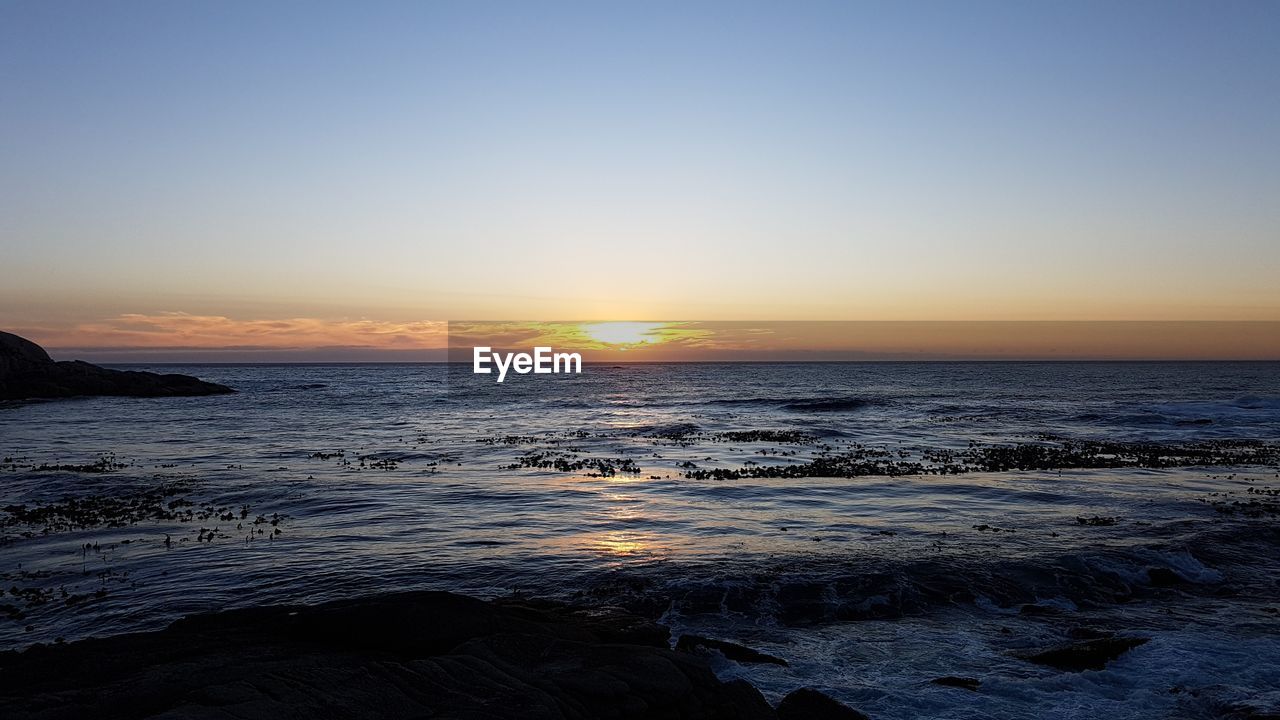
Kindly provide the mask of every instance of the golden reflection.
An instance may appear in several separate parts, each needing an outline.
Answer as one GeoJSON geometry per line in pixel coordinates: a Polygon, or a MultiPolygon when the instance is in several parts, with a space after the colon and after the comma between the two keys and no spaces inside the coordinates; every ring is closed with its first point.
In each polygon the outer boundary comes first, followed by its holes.
{"type": "Polygon", "coordinates": [[[594,548],[607,554],[619,557],[625,557],[648,553],[650,548],[645,539],[634,533],[619,531],[610,531],[594,538],[593,544],[594,548]]]}

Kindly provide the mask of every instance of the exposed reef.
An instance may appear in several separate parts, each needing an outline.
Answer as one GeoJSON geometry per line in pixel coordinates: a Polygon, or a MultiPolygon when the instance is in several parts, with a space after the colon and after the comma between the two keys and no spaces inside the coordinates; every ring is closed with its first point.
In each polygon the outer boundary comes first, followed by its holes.
{"type": "MultiPolygon", "coordinates": [[[[1211,440],[1177,443],[1128,443],[1086,440],[1065,440],[1046,436],[1037,442],[1012,445],[981,445],[974,443],[964,450],[922,449],[916,457],[904,449],[891,450],[854,443],[837,452],[822,449],[812,460],[781,465],[749,464],[743,467],[702,469],[692,466],[684,475],[692,479],[733,480],[749,478],[861,477],[866,476],[953,475],[977,472],[1039,471],[1073,469],[1151,469],[1226,466],[1239,467],[1274,467],[1280,464],[1280,445],[1254,440],[1211,440]]],[[[1080,524],[1097,525],[1114,524],[1114,518],[1080,518],[1080,524]]]]}
{"type": "MultiPolygon", "coordinates": [[[[823,438],[810,432],[787,429],[707,432],[688,422],[592,433],[582,430],[526,435],[487,436],[476,439],[482,445],[520,447],[526,450],[512,463],[498,466],[502,470],[534,469],[585,474],[598,477],[648,474],[653,480],[674,475],[695,480],[715,480],[937,476],[1024,471],[1159,469],[1202,467],[1269,468],[1280,470],[1280,443],[1257,439],[1205,439],[1192,441],[1138,442],[1065,438],[1042,433],[1028,441],[989,444],[973,441],[961,448],[897,445],[869,445],[849,440],[823,438]],[[650,448],[672,448],[683,451],[708,444],[728,445],[728,452],[750,455],[737,466],[726,466],[727,456],[674,456],[652,452],[650,448]],[[619,440],[636,441],[635,457],[591,457],[593,442],[619,440]]],[[[1217,505],[1220,512],[1258,516],[1271,512],[1273,503],[1258,497],[1256,502],[1217,505]]],[[[1114,518],[1081,519],[1080,524],[1111,524],[1114,518]]]]}
{"type": "Polygon", "coordinates": [[[201,396],[236,392],[232,388],[186,375],[114,370],[81,361],[53,361],[46,351],[35,343],[7,332],[0,332],[0,400],[50,399],[86,396],[166,397],[179,396],[201,396]]]}

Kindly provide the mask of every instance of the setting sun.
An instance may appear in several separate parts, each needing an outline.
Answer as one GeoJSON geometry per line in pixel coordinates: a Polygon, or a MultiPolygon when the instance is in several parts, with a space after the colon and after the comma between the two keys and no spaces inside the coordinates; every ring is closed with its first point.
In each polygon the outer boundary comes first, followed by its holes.
{"type": "Polygon", "coordinates": [[[664,327],[664,323],[624,322],[601,322],[581,325],[581,329],[593,339],[611,345],[635,345],[655,343],[663,341],[659,331],[664,327]]]}

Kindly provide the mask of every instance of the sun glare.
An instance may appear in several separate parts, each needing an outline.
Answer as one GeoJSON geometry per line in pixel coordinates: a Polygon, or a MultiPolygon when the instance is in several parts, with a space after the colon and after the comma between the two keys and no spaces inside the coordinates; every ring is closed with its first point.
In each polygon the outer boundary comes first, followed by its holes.
{"type": "Polygon", "coordinates": [[[658,331],[663,327],[663,323],[625,322],[603,322],[580,325],[581,329],[596,341],[612,345],[635,345],[661,342],[662,338],[658,331]]]}

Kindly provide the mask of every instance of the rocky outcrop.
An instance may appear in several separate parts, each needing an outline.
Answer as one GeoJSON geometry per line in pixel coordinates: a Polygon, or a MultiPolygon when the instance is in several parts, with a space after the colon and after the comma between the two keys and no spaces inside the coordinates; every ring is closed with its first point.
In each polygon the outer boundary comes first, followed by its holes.
{"type": "Polygon", "coordinates": [[[788,694],[777,707],[778,720],[869,720],[868,716],[844,705],[823,693],[810,688],[800,688],[788,694]]]}
{"type": "MultiPolygon", "coordinates": [[[[779,717],[757,690],[744,681],[720,682],[702,657],[670,649],[666,628],[618,611],[584,611],[558,605],[484,601],[442,592],[416,592],[310,606],[269,607],[195,616],[178,621],[165,630],[0,653],[0,706],[9,720],[101,718],[278,718],[309,717],[580,719],[607,717],[765,719],[779,717]]],[[[859,717],[835,714],[811,717],[859,717]]]]}
{"type": "Polygon", "coordinates": [[[1101,637],[1059,646],[1039,651],[1021,654],[1021,657],[1031,662],[1066,671],[1079,672],[1087,670],[1102,670],[1111,661],[1132,649],[1148,642],[1148,638],[1134,637],[1101,637]]]}
{"type": "Polygon", "coordinates": [[[35,343],[13,334],[0,331],[0,377],[15,373],[45,366],[54,362],[45,350],[35,343]]]}
{"type": "Polygon", "coordinates": [[[981,686],[981,681],[975,678],[952,676],[946,676],[932,679],[930,682],[939,686],[958,688],[976,692],[981,686]]]}
{"type": "Polygon", "coordinates": [[[696,652],[703,650],[719,652],[727,659],[742,663],[762,663],[779,665],[784,667],[788,666],[788,661],[736,643],[704,637],[699,635],[685,634],[680,637],[676,644],[676,649],[688,652],[696,652]]]}
{"type": "Polygon", "coordinates": [[[232,393],[232,388],[180,374],[160,374],[148,372],[112,370],[81,361],[55,362],[39,345],[11,333],[0,332],[0,400],[73,397],[98,395],[140,397],[196,396],[232,393]]]}

